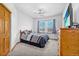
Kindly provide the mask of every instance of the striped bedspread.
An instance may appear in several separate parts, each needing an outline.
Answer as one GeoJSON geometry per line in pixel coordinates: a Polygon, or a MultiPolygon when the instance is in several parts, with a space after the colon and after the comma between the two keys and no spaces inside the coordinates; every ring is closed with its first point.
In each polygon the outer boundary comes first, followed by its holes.
{"type": "Polygon", "coordinates": [[[44,46],[48,40],[49,39],[48,35],[39,35],[32,33],[28,34],[27,36],[27,34],[23,34],[21,35],[21,39],[35,43],[40,44],[42,46],[44,46]]]}

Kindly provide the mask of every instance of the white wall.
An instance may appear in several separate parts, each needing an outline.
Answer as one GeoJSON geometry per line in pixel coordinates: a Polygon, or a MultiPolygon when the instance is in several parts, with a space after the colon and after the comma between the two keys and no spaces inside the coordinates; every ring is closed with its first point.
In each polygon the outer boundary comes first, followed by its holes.
{"type": "Polygon", "coordinates": [[[56,29],[59,30],[62,26],[62,22],[63,18],[62,20],[62,14],[58,14],[60,15],[57,15],[53,17],[52,18],[52,19],[56,19],[56,29]]]}
{"type": "Polygon", "coordinates": [[[18,25],[18,16],[17,11],[14,5],[15,4],[9,3],[4,3],[4,4],[11,12],[11,37],[10,42],[11,50],[18,41],[19,43],[19,38],[18,25]]]}
{"type": "Polygon", "coordinates": [[[72,3],[73,11],[73,18],[74,22],[75,22],[79,23],[79,3],[72,3]]]}
{"type": "Polygon", "coordinates": [[[79,7],[76,12],[76,21],[79,25],[79,7]]]}
{"type": "Polygon", "coordinates": [[[15,5],[11,3],[4,3],[4,4],[11,12],[11,32],[10,45],[11,46],[10,50],[14,47],[16,43],[20,41],[19,36],[20,38],[20,30],[24,30],[29,29],[27,30],[32,30],[33,26],[33,19],[30,17],[21,12],[17,10],[15,5]]]}
{"type": "MultiPolygon", "coordinates": [[[[62,22],[63,18],[62,20],[62,14],[60,14],[47,18],[42,18],[41,20],[46,20],[51,19],[51,20],[55,19],[56,21],[56,30],[59,31],[62,26],[62,22]]],[[[37,33],[37,29],[38,25],[37,27],[38,20],[39,20],[41,19],[36,18],[38,19],[34,19],[33,22],[33,31],[37,33]]],[[[51,39],[58,39],[57,34],[48,34],[48,35],[50,38],[51,39]]]]}
{"type": "Polygon", "coordinates": [[[27,29],[28,30],[32,30],[33,26],[33,19],[25,14],[19,11],[18,15],[19,17],[19,22],[18,20],[19,24],[19,30],[21,30],[22,31],[27,29]]]}
{"type": "Polygon", "coordinates": [[[59,30],[62,26],[62,22],[63,18],[62,20],[62,14],[58,14],[58,15],[47,18],[38,19],[38,18],[33,20],[33,31],[36,32],[37,32],[37,29],[38,25],[37,27],[38,20],[46,20],[50,19],[51,20],[55,19],[56,21],[56,30],[59,30]]]}

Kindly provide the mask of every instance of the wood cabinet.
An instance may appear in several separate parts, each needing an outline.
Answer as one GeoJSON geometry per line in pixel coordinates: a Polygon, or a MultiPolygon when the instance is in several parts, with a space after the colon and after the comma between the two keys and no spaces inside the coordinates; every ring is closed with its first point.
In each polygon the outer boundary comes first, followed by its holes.
{"type": "Polygon", "coordinates": [[[10,16],[11,12],[2,4],[0,4],[0,55],[7,55],[10,50],[10,16]]]}
{"type": "Polygon", "coordinates": [[[60,30],[60,42],[59,40],[60,44],[60,55],[63,56],[79,56],[79,29],[68,29],[64,28],[60,30]]]}

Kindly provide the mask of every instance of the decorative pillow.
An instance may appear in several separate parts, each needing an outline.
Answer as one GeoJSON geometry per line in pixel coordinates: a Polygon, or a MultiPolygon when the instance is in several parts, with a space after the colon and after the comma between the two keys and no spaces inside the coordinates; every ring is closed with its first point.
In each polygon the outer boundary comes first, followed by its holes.
{"type": "Polygon", "coordinates": [[[28,36],[32,31],[25,30],[22,32],[21,39],[22,39],[26,40],[28,36]]]}
{"type": "Polygon", "coordinates": [[[27,30],[23,31],[27,34],[30,34],[32,31],[27,30]]]}
{"type": "Polygon", "coordinates": [[[26,35],[23,33],[22,32],[21,39],[26,39],[26,35]]]}

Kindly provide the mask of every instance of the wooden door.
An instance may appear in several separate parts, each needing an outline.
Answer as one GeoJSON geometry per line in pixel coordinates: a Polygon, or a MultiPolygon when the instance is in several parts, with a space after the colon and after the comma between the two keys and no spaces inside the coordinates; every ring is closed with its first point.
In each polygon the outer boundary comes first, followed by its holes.
{"type": "Polygon", "coordinates": [[[5,55],[7,55],[8,51],[9,53],[10,47],[10,14],[6,9],[5,12],[5,42],[4,40],[5,44],[5,55]]]}
{"type": "Polygon", "coordinates": [[[0,4],[0,34],[4,33],[4,9],[0,4]]]}
{"type": "Polygon", "coordinates": [[[4,51],[4,37],[5,39],[4,32],[4,9],[2,5],[0,5],[0,55],[3,55],[4,51]]]}
{"type": "Polygon", "coordinates": [[[4,7],[3,9],[2,5],[0,5],[0,55],[3,55],[4,51],[4,7]]]}
{"type": "Polygon", "coordinates": [[[2,4],[0,4],[0,55],[7,55],[10,49],[10,13],[8,9],[2,4]]]}

